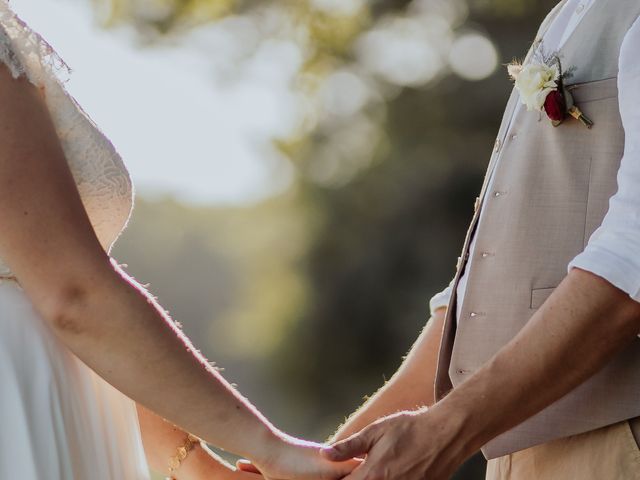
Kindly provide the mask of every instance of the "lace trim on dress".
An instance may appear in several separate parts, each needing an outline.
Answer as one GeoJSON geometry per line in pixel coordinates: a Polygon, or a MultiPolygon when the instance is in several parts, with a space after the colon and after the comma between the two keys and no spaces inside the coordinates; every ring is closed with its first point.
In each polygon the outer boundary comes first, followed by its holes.
{"type": "Polygon", "coordinates": [[[3,26],[0,23],[0,63],[4,63],[9,69],[14,79],[17,78],[25,73],[24,67],[15,54],[10,44],[10,39],[3,26]]]}
{"type": "MultiPolygon", "coordinates": [[[[133,210],[134,186],[124,163],[116,148],[65,87],[71,70],[51,46],[14,13],[6,0],[0,0],[0,60],[7,64],[14,77],[24,76],[30,80],[42,93],[82,201],[98,239],[107,253],[126,226],[133,210]]],[[[0,275],[12,273],[0,257],[0,275]]]]}
{"type": "Polygon", "coordinates": [[[62,84],[68,81],[72,70],[49,43],[36,32],[31,29],[10,7],[7,0],[0,0],[0,61],[8,66],[13,78],[24,76],[32,83],[40,88],[53,79],[62,84]]]}

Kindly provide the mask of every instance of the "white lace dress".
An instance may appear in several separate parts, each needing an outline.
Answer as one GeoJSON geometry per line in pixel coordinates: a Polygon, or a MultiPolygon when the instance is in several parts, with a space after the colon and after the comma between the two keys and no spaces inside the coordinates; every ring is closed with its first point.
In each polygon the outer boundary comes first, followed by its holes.
{"type": "MultiPolygon", "coordinates": [[[[0,478],[22,480],[148,480],[150,476],[142,445],[135,403],[96,374],[74,355],[54,334],[35,309],[6,264],[0,259],[0,386],[0,478]]],[[[6,0],[0,0],[0,64],[0,68],[8,67],[14,78],[23,76],[42,89],[59,137],[88,215],[105,251],[109,252],[113,243],[127,224],[133,205],[133,185],[122,160],[108,139],[65,90],[63,76],[69,69],[49,45],[11,10],[6,0]]]]}

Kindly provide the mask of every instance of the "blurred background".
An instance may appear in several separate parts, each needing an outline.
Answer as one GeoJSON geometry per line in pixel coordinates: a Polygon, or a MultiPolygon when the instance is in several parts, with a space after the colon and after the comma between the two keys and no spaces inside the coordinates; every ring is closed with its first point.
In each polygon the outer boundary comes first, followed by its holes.
{"type": "MultiPolygon", "coordinates": [[[[504,64],[524,55],[542,18],[556,2],[544,0],[10,0],[14,9],[52,44],[74,71],[66,86],[121,152],[136,185],[135,207],[129,225],[116,244],[112,255],[153,293],[199,347],[275,424],[291,433],[322,441],[394,372],[428,318],[428,299],[449,284],[510,88],[504,64]]],[[[457,479],[483,479],[484,463],[478,455],[457,474],[457,479]]]]}

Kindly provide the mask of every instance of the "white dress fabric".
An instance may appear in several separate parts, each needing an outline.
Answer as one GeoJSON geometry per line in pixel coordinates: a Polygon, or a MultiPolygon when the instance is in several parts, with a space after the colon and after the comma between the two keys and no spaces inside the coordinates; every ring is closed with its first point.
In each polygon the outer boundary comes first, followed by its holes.
{"type": "MultiPolygon", "coordinates": [[[[135,403],[96,374],[65,346],[35,309],[6,263],[0,260],[0,329],[0,478],[30,480],[149,480],[150,475],[143,448],[135,403]]],[[[71,71],[53,49],[12,11],[6,0],[0,0],[0,64],[0,68],[8,68],[14,78],[25,77],[42,91],[87,213],[104,249],[107,253],[128,222],[133,206],[134,190],[128,171],[111,143],[64,88],[64,76],[71,71]]]]}

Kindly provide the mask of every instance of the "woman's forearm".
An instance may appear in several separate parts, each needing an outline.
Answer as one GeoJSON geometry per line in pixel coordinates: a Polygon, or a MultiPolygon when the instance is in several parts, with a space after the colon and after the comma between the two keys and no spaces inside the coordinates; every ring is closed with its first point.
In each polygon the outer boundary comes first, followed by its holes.
{"type": "Polygon", "coordinates": [[[401,366],[391,379],[362,406],[352,414],[331,438],[331,442],[342,440],[359,431],[378,419],[402,410],[410,410],[425,406],[431,406],[434,402],[434,386],[438,351],[446,312],[446,307],[436,310],[416,341],[401,366]]]}
{"type": "Polygon", "coordinates": [[[392,379],[382,387],[347,419],[329,439],[327,443],[334,443],[344,439],[358,432],[378,419],[389,415],[401,410],[415,408],[419,403],[411,400],[412,392],[404,387],[401,382],[396,382],[392,379]]]}
{"type": "MultiPolygon", "coordinates": [[[[176,454],[177,449],[183,442],[188,433],[164,419],[137,402],[137,412],[147,461],[151,469],[160,474],[169,475],[169,458],[176,454]]],[[[179,467],[176,476],[181,480],[197,480],[220,477],[234,468],[209,450],[196,445],[179,467]]]]}
{"type": "Polygon", "coordinates": [[[264,460],[277,438],[275,430],[252,405],[231,387],[193,345],[155,300],[140,284],[126,274],[112,260],[110,273],[94,272],[92,284],[75,282],[62,290],[70,293],[62,296],[59,306],[49,314],[53,328],[76,355],[106,380],[131,398],[175,424],[213,444],[234,453],[259,461],[264,460]]]}

